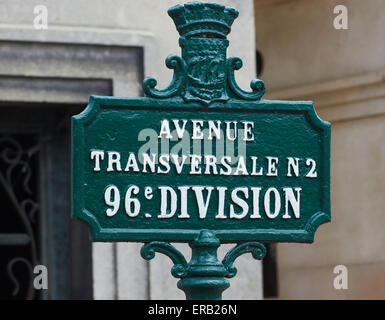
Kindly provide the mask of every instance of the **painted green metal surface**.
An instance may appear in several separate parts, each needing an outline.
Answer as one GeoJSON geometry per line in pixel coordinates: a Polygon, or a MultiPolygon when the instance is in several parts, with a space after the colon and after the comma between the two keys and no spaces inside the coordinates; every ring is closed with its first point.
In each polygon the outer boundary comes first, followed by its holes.
{"type": "Polygon", "coordinates": [[[174,263],[172,274],[181,279],[177,286],[185,291],[187,299],[207,298],[220,299],[221,293],[230,284],[223,278],[235,276],[236,270],[231,264],[241,253],[252,252],[256,259],[263,259],[265,247],[260,242],[312,242],[318,225],[330,221],[330,124],[317,117],[312,101],[271,101],[261,99],[266,89],[262,80],[252,79],[250,92],[243,91],[235,82],[234,71],[242,68],[242,61],[235,57],[227,58],[226,52],[229,42],[226,37],[238,12],[234,9],[215,4],[190,3],[171,8],[168,12],[174,21],[180,35],[181,57],[171,54],[166,60],[166,66],[174,70],[174,76],[169,86],[162,90],[156,89],[157,81],[153,78],[146,78],[143,82],[144,98],[126,98],[91,96],[88,107],[80,114],[72,117],[72,216],[86,221],[90,226],[93,241],[125,241],[148,242],[141,251],[143,258],[152,259],[157,251],[168,255],[174,263]],[[169,242],[189,242],[193,250],[193,259],[189,263],[169,242]],[[235,242],[239,243],[221,263],[217,259],[216,250],[223,242],[235,242]]]}
{"type": "Polygon", "coordinates": [[[237,257],[245,253],[250,252],[255,259],[262,260],[266,253],[266,249],[264,245],[258,242],[246,242],[236,246],[226,254],[225,258],[220,262],[217,256],[217,250],[220,245],[220,241],[212,231],[203,229],[194,241],[189,244],[192,249],[192,258],[188,264],[183,255],[171,245],[165,242],[160,242],[154,241],[146,244],[142,247],[141,252],[142,257],[148,260],[154,258],[156,252],[164,254],[170,257],[174,265],[171,271],[173,276],[181,279],[178,283],[178,288],[184,291],[188,300],[220,300],[223,292],[231,285],[224,277],[231,278],[235,276],[238,270],[232,265],[237,257]]]}
{"type": "MultiPolygon", "coordinates": [[[[86,111],[73,119],[73,215],[85,220],[91,225],[94,240],[106,240],[138,241],[161,240],[186,241],[194,239],[201,229],[212,229],[222,241],[254,240],[273,241],[312,241],[317,227],[330,219],[329,188],[329,151],[330,135],[329,126],[316,116],[312,104],[307,102],[249,101],[228,101],[225,106],[219,105],[208,108],[192,103],[186,104],[176,99],[159,101],[146,98],[132,99],[92,97],[86,111]],[[163,119],[189,119],[231,121],[253,121],[255,125],[255,140],[246,144],[246,164],[249,175],[190,175],[190,166],[186,165],[181,174],[177,174],[175,166],[171,165],[172,170],[167,174],[143,172],[143,166],[137,161],[140,172],[124,172],[130,152],[136,155],[152,135],[158,132],[163,119]],[[226,187],[225,204],[225,219],[218,219],[218,191],[212,190],[206,217],[200,219],[195,193],[189,190],[187,202],[189,218],[180,218],[180,203],[175,214],[169,218],[159,218],[161,194],[158,187],[169,186],[177,192],[179,186],[195,186],[226,187]],[[230,192],[239,186],[249,188],[249,212],[243,219],[229,218],[230,192]],[[300,217],[296,218],[291,211],[288,219],[284,219],[284,187],[302,188],[300,195],[300,217]],[[264,211],[263,196],[271,186],[279,190],[281,199],[281,211],[275,219],[268,218],[264,211]],[[140,200],[140,213],[134,218],[126,214],[124,204],[126,189],[134,185],[139,187],[139,194],[131,196],[140,200]],[[120,192],[120,208],[112,218],[106,215],[108,207],[104,200],[105,189],[113,184],[120,192]],[[107,151],[120,152],[122,171],[107,172],[108,162],[107,151]],[[251,218],[253,211],[253,199],[250,187],[260,187],[259,208],[261,218],[251,218]],[[299,176],[287,176],[288,166],[287,157],[299,158],[299,176]],[[266,156],[278,157],[277,176],[266,176],[268,168],[266,156]],[[91,160],[90,153],[94,150],[104,150],[104,160],[100,161],[100,171],[94,172],[95,161],[91,160]],[[306,159],[314,159],[317,178],[306,178],[312,167],[306,165],[306,159]],[[257,171],[263,169],[263,176],[253,176],[251,156],[258,157],[257,171]],[[153,197],[150,201],[144,195],[146,187],[152,188],[153,197]],[[145,141],[137,141],[143,129],[149,131],[145,141]]],[[[170,150],[178,146],[179,140],[170,143],[170,150]]],[[[162,148],[159,141],[158,154],[162,148]]],[[[207,198],[207,191],[202,195],[207,198]]]]}
{"type": "Polygon", "coordinates": [[[166,60],[166,66],[175,69],[175,75],[169,87],[164,90],[155,89],[156,79],[146,78],[142,84],[147,98],[121,98],[92,96],[86,110],[73,118],[72,200],[73,216],[87,221],[91,226],[93,241],[148,241],[152,240],[193,241],[201,229],[211,229],[222,242],[246,240],[312,242],[318,225],[330,220],[329,174],[330,152],[330,125],[317,117],[312,102],[276,101],[260,100],[264,90],[263,82],[259,79],[251,81],[252,93],[245,92],[236,85],[233,72],[241,67],[241,60],[237,58],[225,59],[228,40],[224,38],[238,12],[220,5],[193,3],[171,8],[168,13],[174,20],[181,35],[182,58],[170,55],[166,60]],[[163,191],[163,197],[170,201],[171,192],[175,192],[178,199],[175,213],[161,214],[162,189],[172,188],[173,191],[163,191]],[[161,163],[156,164],[155,173],[141,163],[144,152],[157,162],[163,154],[169,156],[170,171],[161,163]],[[181,213],[181,190],[177,187],[187,189],[187,213],[181,213]],[[247,215],[240,207],[241,200],[234,202],[231,192],[237,188],[237,197],[248,203],[247,215]],[[226,137],[226,121],[234,129],[237,120],[237,139],[230,142],[236,132],[226,137]],[[227,175],[228,169],[223,163],[226,155],[234,162],[231,175],[227,175]],[[183,156],[187,157],[180,174],[171,159],[178,154],[178,164],[183,163],[183,156]],[[192,155],[202,157],[197,171],[191,169],[192,155]],[[216,157],[216,168],[205,166],[208,154],[216,157]],[[116,200],[120,198],[117,212],[110,216],[106,213],[117,207],[106,204],[116,200]],[[184,119],[186,123],[183,139],[178,138],[175,125],[183,128],[184,119]],[[194,125],[202,130],[203,139],[194,139],[194,125]],[[221,135],[207,129],[209,122],[222,130],[221,135]],[[300,203],[296,215],[290,197],[300,203]],[[161,134],[165,119],[170,131],[161,134]],[[199,199],[202,205],[208,204],[207,211],[199,210],[199,199]],[[246,170],[243,169],[239,156],[243,157],[246,170]],[[275,216],[276,205],[280,206],[279,213],[275,216]],[[119,164],[112,161],[120,156],[119,164]],[[145,196],[146,190],[150,190],[150,196],[145,196]],[[232,205],[234,214],[228,214],[232,205]],[[223,215],[218,212],[223,205],[223,215]]]}

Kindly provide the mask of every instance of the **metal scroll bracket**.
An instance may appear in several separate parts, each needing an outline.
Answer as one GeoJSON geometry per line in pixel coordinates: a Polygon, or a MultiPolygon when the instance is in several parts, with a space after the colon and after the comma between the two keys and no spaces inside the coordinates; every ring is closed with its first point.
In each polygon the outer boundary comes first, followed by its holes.
{"type": "Polygon", "coordinates": [[[159,252],[168,256],[174,264],[171,270],[173,276],[180,279],[177,284],[178,288],[184,291],[187,300],[221,300],[222,296],[222,292],[230,286],[230,282],[224,278],[233,278],[237,274],[237,270],[233,265],[234,261],[242,254],[250,252],[255,259],[259,260],[263,259],[266,253],[266,248],[261,242],[245,242],[237,245],[227,253],[222,262],[218,261],[217,252],[220,245],[220,241],[212,231],[204,229],[199,234],[195,240],[189,244],[192,249],[192,256],[190,262],[187,262],[182,253],[169,243],[160,241],[154,241],[144,244],[141,250],[141,256],[145,259],[149,260],[155,257],[155,252],[159,252]]]}

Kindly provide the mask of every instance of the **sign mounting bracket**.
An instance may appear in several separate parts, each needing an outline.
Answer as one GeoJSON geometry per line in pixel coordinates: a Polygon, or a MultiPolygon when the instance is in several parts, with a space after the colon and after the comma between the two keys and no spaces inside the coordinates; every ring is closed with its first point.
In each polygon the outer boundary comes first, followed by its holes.
{"type": "Polygon", "coordinates": [[[161,253],[169,257],[175,265],[170,269],[173,276],[181,279],[178,283],[178,288],[184,291],[187,300],[221,300],[223,291],[227,289],[230,285],[226,278],[231,278],[235,276],[238,270],[232,265],[238,256],[250,252],[255,259],[262,260],[266,253],[266,248],[262,243],[254,241],[252,242],[246,242],[238,244],[228,252],[222,262],[218,261],[217,250],[221,243],[213,231],[202,229],[195,240],[189,244],[192,250],[192,257],[188,264],[182,253],[170,244],[166,242],[153,241],[145,244],[141,250],[141,256],[145,259],[149,260],[155,258],[155,252],[161,253]]]}

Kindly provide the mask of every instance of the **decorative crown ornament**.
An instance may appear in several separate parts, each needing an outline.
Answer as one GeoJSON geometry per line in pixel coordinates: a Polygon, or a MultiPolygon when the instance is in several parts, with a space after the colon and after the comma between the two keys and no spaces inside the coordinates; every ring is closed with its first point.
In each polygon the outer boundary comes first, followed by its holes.
{"type": "Polygon", "coordinates": [[[143,82],[143,89],[146,96],[160,99],[173,98],[182,98],[186,102],[196,102],[206,105],[216,102],[225,103],[230,99],[251,100],[259,100],[265,92],[265,86],[262,80],[253,79],[250,85],[253,92],[247,92],[239,88],[235,80],[234,70],[239,70],[242,66],[242,59],[235,57],[227,58],[227,49],[229,42],[226,37],[230,33],[232,24],[239,14],[236,9],[213,3],[190,2],[183,5],[177,5],[169,9],[168,13],[173,20],[180,35],[179,44],[182,50],[182,57],[171,55],[166,58],[166,66],[174,71],[173,79],[169,86],[162,90],[156,89],[157,81],[153,78],[146,78],[143,82]]]}
{"type": "Polygon", "coordinates": [[[169,9],[168,13],[173,20],[180,35],[187,38],[211,35],[215,37],[224,38],[229,34],[233,21],[238,17],[239,12],[235,9],[214,3],[205,3],[193,2],[183,5],[177,5],[169,9]]]}

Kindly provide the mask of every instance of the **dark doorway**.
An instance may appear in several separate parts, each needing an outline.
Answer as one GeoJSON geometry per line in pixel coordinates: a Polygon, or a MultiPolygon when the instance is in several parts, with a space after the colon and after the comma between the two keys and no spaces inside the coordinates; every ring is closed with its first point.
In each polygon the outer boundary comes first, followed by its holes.
{"type": "Polygon", "coordinates": [[[275,242],[266,244],[266,255],[263,261],[263,291],[265,299],[273,299],[278,298],[278,288],[277,269],[276,246],[275,242]]]}
{"type": "Polygon", "coordinates": [[[82,222],[70,220],[70,117],[84,109],[84,105],[27,105],[9,105],[0,107],[0,191],[1,214],[0,233],[0,299],[92,299],[92,267],[91,244],[88,237],[88,229],[82,222]],[[46,266],[48,273],[48,289],[36,290],[33,279],[41,273],[33,274],[36,265],[46,266]]]}

